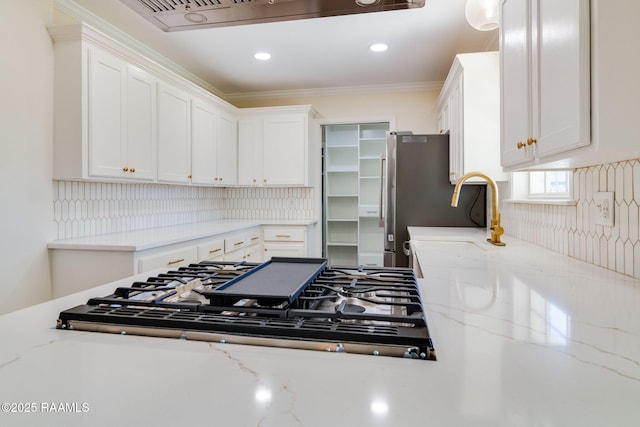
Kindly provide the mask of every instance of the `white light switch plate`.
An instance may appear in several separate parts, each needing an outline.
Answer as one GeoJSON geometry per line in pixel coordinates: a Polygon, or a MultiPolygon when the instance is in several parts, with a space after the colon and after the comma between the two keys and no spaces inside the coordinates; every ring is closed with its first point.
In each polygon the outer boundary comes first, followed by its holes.
{"type": "Polygon", "coordinates": [[[594,194],[595,210],[594,208],[595,216],[595,223],[604,226],[613,227],[614,223],[614,192],[596,192],[594,194]]]}

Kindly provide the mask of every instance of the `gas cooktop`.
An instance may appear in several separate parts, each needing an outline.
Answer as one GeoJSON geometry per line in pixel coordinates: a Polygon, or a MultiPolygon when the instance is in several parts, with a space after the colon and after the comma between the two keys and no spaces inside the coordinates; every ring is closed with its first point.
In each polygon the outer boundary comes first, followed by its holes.
{"type": "Polygon", "coordinates": [[[61,312],[57,324],[58,329],[68,329],[234,343],[401,357],[435,361],[435,353],[429,333],[416,279],[412,270],[404,268],[352,267],[329,267],[323,258],[274,258],[262,264],[205,261],[163,273],[125,287],[119,287],[110,295],[92,298],[85,304],[61,312]]]}

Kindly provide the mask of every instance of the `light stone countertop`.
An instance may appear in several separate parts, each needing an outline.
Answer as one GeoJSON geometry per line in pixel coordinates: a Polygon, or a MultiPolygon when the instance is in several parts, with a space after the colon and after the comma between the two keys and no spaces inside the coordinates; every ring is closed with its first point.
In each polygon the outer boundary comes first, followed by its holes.
{"type": "Polygon", "coordinates": [[[131,278],[98,287],[0,317],[0,402],[34,403],[38,413],[0,413],[0,425],[23,426],[176,426],[406,426],[599,426],[637,426],[640,414],[640,281],[504,236],[507,247],[490,247],[476,231],[454,231],[459,239],[446,241],[445,231],[413,229],[413,243],[425,278],[419,281],[438,361],[428,361],[214,343],[53,329],[59,312],[86,301],[89,297],[108,294],[119,284],[130,284],[131,278]],[[69,404],[70,413],[52,413],[41,410],[58,403],[69,404]]]}
{"type": "Polygon", "coordinates": [[[317,220],[262,220],[227,219],[208,222],[202,222],[163,227],[144,229],[124,232],[74,238],[53,241],[47,244],[48,249],[89,250],[138,251],[149,249],[222,234],[264,225],[311,225],[317,223],[317,220]]]}

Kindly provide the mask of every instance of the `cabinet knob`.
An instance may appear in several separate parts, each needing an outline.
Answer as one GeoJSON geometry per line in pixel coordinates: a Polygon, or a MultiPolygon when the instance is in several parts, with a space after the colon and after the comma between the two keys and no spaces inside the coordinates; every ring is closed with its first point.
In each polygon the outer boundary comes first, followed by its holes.
{"type": "Polygon", "coordinates": [[[517,149],[519,150],[526,147],[526,144],[522,143],[524,142],[518,141],[517,144],[517,149]]]}
{"type": "Polygon", "coordinates": [[[255,179],[251,180],[255,183],[258,181],[255,179]]]}
{"type": "Polygon", "coordinates": [[[128,167],[123,167],[122,170],[124,172],[128,172],[129,168],[128,170],[128,167]]]}
{"type": "Polygon", "coordinates": [[[264,180],[263,178],[263,182],[266,183],[267,181],[266,177],[264,180]]]}
{"type": "Polygon", "coordinates": [[[192,175],[188,175],[188,179],[192,179],[192,175]]]}
{"type": "Polygon", "coordinates": [[[223,181],[223,178],[221,177],[220,176],[219,181],[223,181]]]}
{"type": "Polygon", "coordinates": [[[537,144],[535,143],[537,143],[537,139],[535,139],[531,137],[530,136],[527,140],[527,145],[537,144]]]}
{"type": "Polygon", "coordinates": [[[135,168],[131,168],[130,171],[131,173],[135,173],[135,168]]]}

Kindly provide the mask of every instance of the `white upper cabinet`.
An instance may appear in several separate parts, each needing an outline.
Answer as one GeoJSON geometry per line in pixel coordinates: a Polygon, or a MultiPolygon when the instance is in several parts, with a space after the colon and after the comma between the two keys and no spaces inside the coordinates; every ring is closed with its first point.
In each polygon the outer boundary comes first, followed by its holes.
{"type": "Polygon", "coordinates": [[[211,185],[216,184],[218,179],[216,163],[217,157],[217,113],[212,106],[199,100],[192,100],[191,109],[191,174],[191,182],[195,184],[200,184],[211,185]]]}
{"type": "Polygon", "coordinates": [[[218,115],[217,128],[217,155],[216,159],[217,179],[217,185],[224,185],[222,186],[235,185],[238,183],[238,119],[234,114],[221,110],[218,115]]]}
{"type": "Polygon", "coordinates": [[[262,161],[263,157],[262,152],[262,120],[259,118],[241,118],[238,122],[238,183],[241,185],[263,185],[263,180],[262,161]]]}
{"type": "Polygon", "coordinates": [[[184,92],[170,85],[161,83],[158,89],[158,181],[174,183],[189,183],[191,178],[191,159],[190,155],[191,145],[191,118],[190,97],[184,92]]]}
{"type": "Polygon", "coordinates": [[[298,107],[287,107],[244,109],[238,123],[238,149],[239,155],[238,162],[239,168],[238,172],[239,184],[246,185],[281,186],[287,185],[298,186],[310,185],[310,176],[312,169],[312,150],[310,146],[313,140],[311,129],[313,119],[311,106],[300,106],[298,107]]]}
{"type": "MultiPolygon", "coordinates": [[[[439,113],[439,125],[441,133],[449,132],[450,144],[450,182],[455,183],[464,174],[473,171],[481,171],[499,181],[508,179],[500,166],[500,153],[499,56],[498,52],[480,52],[482,53],[461,54],[456,56],[437,102],[437,109],[439,113]]],[[[474,182],[473,178],[468,182],[474,182]]]]}
{"type": "Polygon", "coordinates": [[[54,41],[55,65],[54,170],[53,179],[117,181],[139,180],[143,181],[201,185],[233,185],[237,183],[237,108],[223,101],[87,26],[82,24],[49,28],[54,41]]]}
{"type": "Polygon", "coordinates": [[[154,181],[156,176],[156,79],[150,74],[99,48],[78,42],[71,45],[56,46],[61,52],[60,61],[56,61],[55,104],[55,131],[54,178],[65,179],[116,179],[154,181]]]}
{"type": "Polygon", "coordinates": [[[88,99],[88,124],[87,128],[89,141],[89,175],[93,176],[114,177],[120,176],[125,170],[127,161],[126,156],[126,100],[126,63],[97,49],[89,49],[87,53],[89,58],[87,95],[88,99]]]}
{"type": "Polygon", "coordinates": [[[307,155],[309,134],[308,114],[292,114],[282,116],[268,117],[263,120],[263,180],[266,185],[303,185],[307,183],[307,155]]]}
{"type": "Polygon", "coordinates": [[[127,68],[126,127],[126,160],[124,171],[129,173],[129,177],[137,179],[154,180],[156,176],[156,151],[157,131],[156,114],[157,98],[157,80],[148,73],[128,64],[127,68]]]}
{"type": "Polygon", "coordinates": [[[552,0],[502,0],[500,4],[501,84],[501,121],[502,165],[508,169],[532,166],[549,160],[560,153],[565,157],[570,156],[567,152],[590,144],[590,29],[589,0],[565,0],[560,2],[552,0]]]}

